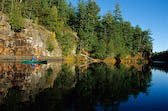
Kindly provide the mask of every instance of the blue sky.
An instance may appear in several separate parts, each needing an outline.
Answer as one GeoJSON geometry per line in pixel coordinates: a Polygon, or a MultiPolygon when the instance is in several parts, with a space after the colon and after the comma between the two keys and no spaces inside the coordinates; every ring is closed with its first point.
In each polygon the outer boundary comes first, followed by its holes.
{"type": "MultiPolygon", "coordinates": [[[[168,0],[95,0],[101,9],[100,14],[100,15],[107,14],[105,13],[109,10],[112,12],[114,9],[115,5],[117,1],[120,3],[120,6],[124,20],[129,20],[132,24],[133,26],[138,25],[144,30],[150,29],[152,33],[152,38],[154,39],[153,44],[153,51],[160,51],[167,50],[168,48],[168,0]]],[[[67,0],[68,2],[70,1],[75,5],[73,6],[77,6],[78,0],[67,0]]]]}

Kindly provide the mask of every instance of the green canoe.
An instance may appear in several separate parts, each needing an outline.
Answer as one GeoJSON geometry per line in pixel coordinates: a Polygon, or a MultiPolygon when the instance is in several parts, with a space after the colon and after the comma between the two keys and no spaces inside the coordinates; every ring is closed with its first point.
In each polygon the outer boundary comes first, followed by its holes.
{"type": "Polygon", "coordinates": [[[47,61],[30,61],[32,60],[28,61],[23,60],[22,62],[21,60],[21,63],[26,64],[47,64],[47,61]]]}

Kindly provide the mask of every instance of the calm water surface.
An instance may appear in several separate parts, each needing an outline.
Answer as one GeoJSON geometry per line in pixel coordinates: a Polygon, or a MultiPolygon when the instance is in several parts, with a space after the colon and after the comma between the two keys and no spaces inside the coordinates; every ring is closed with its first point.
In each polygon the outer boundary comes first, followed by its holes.
{"type": "Polygon", "coordinates": [[[152,67],[148,65],[107,65],[103,63],[99,63],[80,65],[69,65],[61,63],[51,63],[40,65],[25,64],[13,63],[0,63],[0,111],[39,111],[43,110],[48,111],[168,111],[168,78],[167,67],[163,67],[159,66],[155,67],[152,67]]]}

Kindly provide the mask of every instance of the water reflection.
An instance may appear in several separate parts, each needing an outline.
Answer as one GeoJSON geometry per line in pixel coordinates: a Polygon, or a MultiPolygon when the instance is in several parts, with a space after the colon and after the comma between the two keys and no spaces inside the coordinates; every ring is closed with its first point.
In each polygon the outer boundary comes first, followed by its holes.
{"type": "Polygon", "coordinates": [[[151,74],[148,68],[140,68],[143,70],[138,70],[134,67],[128,68],[123,65],[119,66],[108,67],[104,64],[92,64],[85,72],[81,73],[78,79],[78,81],[75,88],[74,89],[72,94],[80,94],[78,95],[74,95],[78,97],[77,98],[73,97],[76,99],[70,98],[74,100],[74,104],[75,104],[80,107],[76,107],[79,111],[81,107],[84,110],[90,109],[91,110],[95,110],[99,107],[95,107],[98,106],[102,108],[102,109],[106,110],[112,106],[112,108],[117,109],[120,105],[121,102],[126,102],[129,98],[130,95],[134,95],[135,99],[137,97],[140,92],[142,92],[148,94],[147,89],[150,85],[151,78],[151,74]]]}
{"type": "Polygon", "coordinates": [[[45,89],[49,87],[51,87],[53,86],[52,82],[53,83],[58,73],[61,69],[61,64],[55,64],[41,65],[34,67],[33,68],[31,64],[23,64],[15,63],[17,64],[11,63],[1,63],[0,66],[0,103],[8,102],[8,98],[9,100],[11,95],[13,98],[13,93],[16,97],[18,93],[19,94],[18,99],[13,99],[15,100],[24,101],[28,101],[31,99],[28,97],[32,96],[32,97],[36,94],[45,89]],[[49,70],[52,69],[54,73],[51,74],[49,70]],[[5,97],[5,101],[4,99],[5,97]]]}
{"type": "Polygon", "coordinates": [[[152,66],[152,69],[159,70],[163,72],[168,73],[168,63],[154,63],[150,66],[152,66]]]}
{"type": "Polygon", "coordinates": [[[60,111],[67,110],[93,111],[100,110],[119,110],[119,107],[122,102],[127,102],[130,96],[134,96],[135,99],[140,93],[144,93],[148,96],[148,87],[150,87],[151,75],[151,70],[149,66],[145,65],[119,65],[117,66],[107,65],[103,63],[96,63],[84,66],[79,66],[61,65],[61,63],[50,63],[46,65],[41,65],[33,67],[29,64],[16,64],[2,63],[0,66],[0,110],[18,111],[23,110],[28,110],[35,111],[42,110],[51,111],[56,110],[60,111]]]}

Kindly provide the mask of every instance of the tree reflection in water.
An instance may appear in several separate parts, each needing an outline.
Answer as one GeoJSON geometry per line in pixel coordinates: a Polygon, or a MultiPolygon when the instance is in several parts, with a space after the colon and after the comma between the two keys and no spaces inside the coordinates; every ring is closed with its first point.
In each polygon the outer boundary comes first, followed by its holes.
{"type": "Polygon", "coordinates": [[[168,73],[168,63],[152,63],[151,67],[152,65],[152,69],[159,70],[163,72],[168,73]]]}
{"type": "MultiPolygon", "coordinates": [[[[33,99],[31,96],[29,101],[23,102],[19,101],[19,98],[17,98],[17,94],[21,94],[22,97],[24,95],[20,92],[14,91],[17,89],[10,90],[4,102],[0,107],[0,110],[13,110],[11,111],[19,110],[23,110],[25,109],[33,111],[43,110],[50,111],[54,111],[56,110],[61,111],[68,110],[85,111],[108,110],[119,110],[120,103],[128,101],[130,96],[134,96],[136,98],[140,93],[144,93],[148,96],[148,87],[150,87],[151,75],[151,69],[147,66],[142,66],[139,68],[131,67],[127,67],[124,65],[120,65],[119,67],[113,66],[108,66],[103,63],[96,63],[94,64],[90,64],[88,68],[84,71],[77,67],[76,68],[66,65],[62,65],[62,70],[57,76],[54,83],[54,86],[50,88],[47,88],[35,95],[33,99]],[[11,101],[14,101],[13,106],[11,101]]],[[[53,74],[53,69],[48,69],[49,75],[53,74]]],[[[44,76],[47,77],[49,76],[44,76]]]]}

